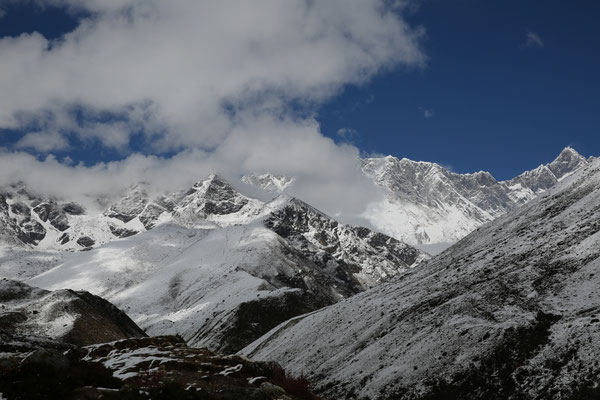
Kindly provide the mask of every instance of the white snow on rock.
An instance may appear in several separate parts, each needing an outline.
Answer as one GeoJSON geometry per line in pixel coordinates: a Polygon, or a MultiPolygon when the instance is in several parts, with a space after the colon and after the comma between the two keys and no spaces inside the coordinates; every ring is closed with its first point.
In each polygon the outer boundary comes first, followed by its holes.
{"type": "Polygon", "coordinates": [[[295,178],[282,175],[264,174],[248,174],[241,178],[242,182],[262,189],[268,192],[272,192],[281,193],[292,184],[295,182],[295,178]]]}
{"type": "MultiPolygon", "coordinates": [[[[98,211],[35,193],[35,188],[27,188],[18,183],[0,189],[0,247],[11,248],[20,247],[51,251],[79,251],[97,247],[116,239],[123,238],[149,230],[162,223],[171,222],[191,228],[214,228],[249,222],[258,216],[264,204],[260,201],[240,194],[221,178],[213,174],[195,184],[191,188],[177,192],[152,193],[146,183],[134,183],[117,199],[98,199],[98,204],[105,204],[98,211]]],[[[409,244],[419,246],[432,252],[445,247],[443,243],[453,243],[483,224],[529,201],[587,165],[588,161],[571,148],[566,148],[553,162],[524,173],[509,181],[499,183],[489,173],[455,174],[434,163],[419,162],[391,157],[362,159],[364,173],[373,180],[383,193],[382,200],[366,205],[362,215],[344,216],[350,219],[367,219],[374,229],[409,244]]],[[[265,192],[270,199],[273,194],[283,194],[294,185],[295,177],[267,174],[247,174],[241,178],[242,182],[265,192]]]]}

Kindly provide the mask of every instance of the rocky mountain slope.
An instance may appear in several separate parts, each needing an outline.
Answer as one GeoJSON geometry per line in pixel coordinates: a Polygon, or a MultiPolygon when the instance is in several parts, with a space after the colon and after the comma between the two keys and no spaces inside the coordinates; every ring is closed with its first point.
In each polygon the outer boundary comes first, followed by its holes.
{"type": "Polygon", "coordinates": [[[553,162],[524,173],[509,181],[499,182],[488,172],[479,172],[471,174],[459,174],[449,171],[438,164],[427,162],[416,162],[405,158],[401,159],[389,156],[382,158],[370,158],[363,160],[363,170],[386,194],[384,201],[371,204],[364,216],[380,231],[412,245],[443,243],[454,243],[478,227],[533,199],[559,182],[587,165],[588,161],[572,148],[565,148],[553,162]]]}
{"type": "Polygon", "coordinates": [[[445,252],[395,280],[314,313],[291,320],[274,329],[242,352],[258,359],[275,360],[293,373],[306,373],[326,399],[591,399],[600,396],[600,345],[598,331],[600,327],[600,215],[600,160],[593,160],[585,169],[563,179],[559,185],[526,205],[481,227],[445,252]]]}
{"type": "MultiPolygon", "coordinates": [[[[173,209],[171,218],[148,231],[108,243],[88,251],[65,254],[56,267],[32,278],[29,283],[49,289],[67,288],[90,291],[107,299],[123,309],[151,335],[180,334],[190,344],[226,352],[237,351],[278,324],[292,317],[329,305],[374,286],[408,270],[427,258],[425,254],[390,237],[362,228],[342,224],[297,199],[281,196],[264,205],[238,194],[225,182],[213,177],[209,181],[195,186],[199,189],[185,195],[173,209]]],[[[142,209],[131,198],[124,202],[127,206],[110,208],[123,219],[138,219],[142,209]]]]}

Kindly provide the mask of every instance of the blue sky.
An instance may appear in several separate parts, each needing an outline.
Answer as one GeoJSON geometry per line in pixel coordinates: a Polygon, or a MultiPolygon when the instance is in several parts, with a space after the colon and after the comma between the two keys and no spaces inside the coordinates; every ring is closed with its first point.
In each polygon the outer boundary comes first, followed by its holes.
{"type": "MultiPolygon", "coordinates": [[[[582,0],[577,2],[520,0],[493,1],[475,0],[426,0],[403,12],[403,18],[416,32],[421,25],[426,33],[417,41],[426,60],[424,64],[407,55],[391,67],[385,59],[377,68],[384,72],[370,74],[366,83],[352,76],[312,104],[317,104],[312,110],[323,134],[339,143],[350,142],[364,154],[390,154],[400,157],[437,162],[457,172],[489,171],[499,179],[506,179],[551,160],[568,144],[587,156],[600,154],[600,51],[600,2],[582,0]]],[[[28,151],[41,159],[50,153],[61,159],[67,156],[76,163],[82,161],[89,165],[102,161],[120,160],[135,152],[170,156],[192,145],[210,149],[213,142],[170,139],[174,147],[155,147],[149,145],[152,135],[133,132],[125,146],[112,144],[96,133],[81,137],[61,128],[61,138],[70,144],[66,147],[56,146],[46,151],[19,146],[19,151],[28,151]]],[[[35,6],[31,3],[0,2],[5,14],[0,20],[0,36],[5,37],[38,31],[48,39],[59,39],[78,25],[78,18],[93,15],[94,10],[79,10],[74,15],[63,8],[35,6]]],[[[32,127],[20,127],[0,130],[0,145],[12,149],[32,127]]],[[[149,124],[141,124],[132,129],[143,131],[149,124]]]]}
{"type": "Polygon", "coordinates": [[[416,13],[410,16],[410,21],[424,25],[427,31],[424,48],[429,59],[425,69],[418,71],[400,69],[377,77],[368,85],[358,88],[350,88],[320,111],[319,118],[327,135],[334,137],[339,129],[355,129],[351,138],[362,151],[403,156],[418,160],[435,161],[462,173],[482,169],[491,171],[497,178],[505,179],[545,162],[551,161],[564,146],[570,145],[586,156],[600,155],[600,3],[596,1],[513,0],[493,1],[457,0],[450,1],[432,0],[424,3],[416,13]],[[543,44],[527,43],[528,32],[538,35],[543,44]],[[432,110],[429,118],[425,117],[425,110],[432,110]]]}

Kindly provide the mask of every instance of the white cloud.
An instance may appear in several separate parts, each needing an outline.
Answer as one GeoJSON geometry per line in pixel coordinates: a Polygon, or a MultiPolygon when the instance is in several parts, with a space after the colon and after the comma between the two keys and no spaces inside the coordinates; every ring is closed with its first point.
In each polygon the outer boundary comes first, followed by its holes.
{"type": "Polygon", "coordinates": [[[20,148],[30,149],[42,152],[49,152],[57,150],[63,150],[69,147],[67,140],[57,132],[45,132],[32,132],[25,135],[16,143],[15,147],[20,148]]]}
{"type": "MultiPolygon", "coordinates": [[[[419,31],[411,29],[396,13],[386,9],[383,0],[333,0],[325,2],[294,0],[283,2],[277,0],[200,2],[195,0],[147,1],[127,0],[112,2],[89,0],[38,0],[42,3],[66,4],[95,12],[94,16],[81,22],[79,27],[59,41],[49,42],[37,33],[0,40],[0,60],[3,66],[0,84],[3,93],[13,93],[0,99],[0,128],[19,128],[25,121],[58,114],[71,107],[82,107],[92,113],[116,113],[127,119],[135,119],[143,108],[151,108],[151,113],[141,116],[149,131],[165,133],[152,141],[158,150],[167,150],[184,146],[210,147],[219,145],[234,127],[230,111],[251,108],[256,112],[266,108],[283,110],[290,100],[299,100],[309,104],[322,101],[335,93],[345,84],[363,82],[381,69],[400,64],[422,65],[424,57],[418,46],[419,31]]],[[[123,145],[107,136],[106,146],[123,145]]],[[[73,130],[73,124],[62,118],[65,128],[73,130]]],[[[87,134],[87,128],[79,128],[74,133],[87,134]]]]}
{"type": "Polygon", "coordinates": [[[105,146],[127,152],[131,135],[145,134],[149,152],[179,151],[172,159],[132,155],[118,162],[87,167],[63,165],[51,157],[41,162],[22,153],[6,151],[0,155],[0,183],[18,177],[47,190],[63,186],[75,195],[109,190],[141,179],[176,189],[214,171],[233,177],[245,172],[268,172],[298,175],[297,195],[334,214],[339,207],[351,209],[365,198],[344,195],[347,190],[365,185],[357,170],[358,149],[348,145],[337,145],[320,134],[318,124],[310,117],[315,107],[338,93],[347,84],[361,84],[380,71],[391,68],[424,66],[426,58],[418,44],[424,30],[407,25],[400,14],[406,3],[391,8],[386,0],[289,0],[221,1],[173,0],[36,0],[37,4],[65,6],[89,14],[74,31],[51,43],[38,33],[0,39],[0,92],[12,94],[0,97],[0,128],[32,131],[17,146],[46,152],[64,148],[67,134],[84,142],[98,140],[105,146]],[[298,103],[306,109],[296,113],[298,103]],[[27,176],[20,176],[19,170],[29,172],[27,176]]]}
{"type": "Polygon", "coordinates": [[[527,32],[526,37],[525,47],[533,47],[542,48],[544,47],[544,43],[539,35],[531,31],[527,32]]]}
{"type": "Polygon", "coordinates": [[[288,193],[304,200],[330,214],[335,215],[348,222],[366,224],[356,217],[364,210],[366,204],[378,198],[379,194],[372,183],[359,172],[359,153],[355,147],[348,145],[338,145],[318,132],[315,124],[261,117],[242,121],[219,147],[212,151],[193,149],[183,151],[171,158],[133,154],[120,161],[101,163],[92,166],[74,165],[68,160],[60,162],[52,155],[41,161],[33,156],[23,152],[0,151],[0,185],[21,180],[33,191],[65,198],[71,198],[90,206],[97,197],[115,196],[133,182],[147,181],[155,191],[176,190],[184,189],[213,172],[220,174],[235,185],[242,174],[250,172],[273,172],[296,176],[296,181],[288,193]]]}

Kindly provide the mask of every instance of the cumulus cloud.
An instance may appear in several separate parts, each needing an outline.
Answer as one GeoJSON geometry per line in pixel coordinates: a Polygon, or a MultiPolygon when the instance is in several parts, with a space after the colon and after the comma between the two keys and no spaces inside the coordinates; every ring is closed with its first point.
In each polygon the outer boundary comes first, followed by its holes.
{"type": "MultiPolygon", "coordinates": [[[[0,102],[0,127],[17,128],[23,124],[23,118],[34,119],[60,113],[69,108],[80,107],[92,113],[118,114],[125,119],[135,119],[140,109],[152,108],[151,117],[143,120],[153,134],[160,131],[164,136],[152,140],[158,150],[170,150],[187,146],[217,146],[233,128],[232,113],[250,107],[281,108],[290,101],[319,102],[334,94],[343,84],[363,82],[383,68],[399,64],[420,65],[424,58],[417,44],[420,31],[412,29],[381,1],[338,1],[317,2],[298,0],[283,3],[277,0],[200,2],[191,0],[157,1],[122,0],[114,2],[84,0],[38,0],[39,3],[61,4],[93,12],[76,30],[53,42],[36,33],[0,40],[0,55],[3,65],[0,87],[3,93],[13,93],[0,102]]],[[[105,146],[115,145],[108,135],[105,146]]],[[[64,118],[65,129],[74,130],[64,118]]]]}
{"type": "Polygon", "coordinates": [[[544,47],[544,43],[540,36],[532,31],[528,31],[526,35],[526,40],[524,46],[529,48],[533,47],[538,48],[542,48],[544,47]]]}
{"type": "Polygon", "coordinates": [[[335,95],[347,84],[362,84],[374,75],[392,67],[422,67],[427,59],[418,45],[424,30],[409,26],[400,15],[408,2],[393,3],[383,0],[337,0],[321,1],[297,0],[218,1],[174,0],[30,0],[38,4],[65,7],[83,17],[75,30],[51,42],[38,33],[0,39],[0,91],[12,96],[0,96],[0,128],[30,132],[19,141],[16,148],[50,152],[66,148],[71,137],[123,151],[124,160],[90,167],[63,165],[51,156],[42,162],[19,152],[4,151],[0,156],[2,180],[25,178],[44,187],[54,187],[67,182],[72,192],[89,193],[143,179],[166,187],[197,180],[202,173],[220,172],[236,177],[245,172],[283,173],[301,177],[295,187],[301,197],[335,213],[334,199],[348,187],[365,184],[357,173],[358,149],[347,145],[337,145],[320,134],[318,124],[310,117],[318,105],[335,95]],[[144,136],[148,154],[175,153],[173,158],[127,154],[132,136],[144,136]],[[27,166],[29,177],[18,175],[27,166]]]}

